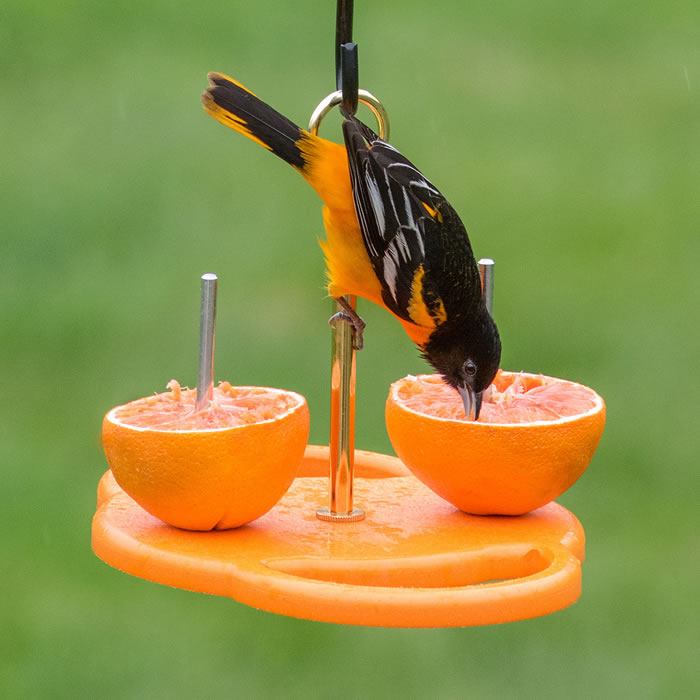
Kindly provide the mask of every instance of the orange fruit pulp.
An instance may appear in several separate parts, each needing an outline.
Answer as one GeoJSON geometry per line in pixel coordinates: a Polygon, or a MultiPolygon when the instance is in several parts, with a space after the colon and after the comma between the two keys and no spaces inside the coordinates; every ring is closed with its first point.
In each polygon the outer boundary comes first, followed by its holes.
{"type": "Polygon", "coordinates": [[[242,387],[223,382],[215,387],[209,407],[199,412],[195,410],[196,391],[182,387],[173,379],[168,385],[170,391],[142,398],[112,409],[104,418],[102,436],[105,454],[116,481],[124,491],[148,512],[170,525],[191,530],[225,529],[239,526],[258,518],[275,505],[291,485],[303,458],[309,427],[309,415],[305,397],[290,391],[261,387],[242,387]]]}
{"type": "Polygon", "coordinates": [[[386,406],[387,431],[397,455],[414,474],[435,492],[462,510],[472,514],[522,514],[538,508],[559,496],[579,478],[588,465],[601,438],[605,422],[605,403],[594,390],[577,383],[545,376],[501,370],[485,393],[478,422],[467,420],[459,394],[437,375],[409,376],[392,384],[386,406]]]}

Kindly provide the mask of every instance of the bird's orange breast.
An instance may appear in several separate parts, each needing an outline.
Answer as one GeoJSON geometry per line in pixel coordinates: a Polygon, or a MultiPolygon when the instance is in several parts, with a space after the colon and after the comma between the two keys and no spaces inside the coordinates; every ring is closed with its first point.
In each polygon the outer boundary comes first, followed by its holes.
{"type": "Polygon", "coordinates": [[[320,243],[325,255],[329,278],[328,291],[331,296],[356,295],[382,305],[380,284],[375,274],[366,250],[354,207],[348,161],[345,147],[309,134],[300,144],[300,148],[308,165],[302,173],[317,192],[325,204],[323,211],[326,240],[320,243]]]}

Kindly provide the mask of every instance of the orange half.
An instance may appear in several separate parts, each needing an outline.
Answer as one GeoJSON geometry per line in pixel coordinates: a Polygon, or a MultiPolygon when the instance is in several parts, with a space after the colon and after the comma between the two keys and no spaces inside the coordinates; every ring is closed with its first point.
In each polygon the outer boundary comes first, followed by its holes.
{"type": "Polygon", "coordinates": [[[466,420],[460,396],[436,375],[409,376],[392,384],[386,406],[387,431],[397,455],[414,474],[437,494],[467,513],[516,515],[531,511],[555,499],[576,482],[590,462],[601,438],[605,423],[605,403],[594,390],[580,384],[542,375],[499,371],[494,383],[485,393],[479,422],[466,420]]]}
{"type": "Polygon", "coordinates": [[[215,388],[212,402],[205,411],[195,412],[195,390],[181,389],[175,381],[168,384],[172,391],[143,398],[112,409],[104,418],[102,436],[105,455],[116,481],[141,507],[167,524],[190,530],[224,529],[236,527],[260,517],[276,504],[289,488],[301,463],[308,437],[309,415],[305,397],[290,391],[261,387],[235,387],[226,382],[215,388]]]}

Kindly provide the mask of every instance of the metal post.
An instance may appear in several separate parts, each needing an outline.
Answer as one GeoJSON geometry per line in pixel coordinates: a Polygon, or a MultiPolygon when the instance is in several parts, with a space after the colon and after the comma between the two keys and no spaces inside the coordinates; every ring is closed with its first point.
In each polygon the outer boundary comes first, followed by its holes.
{"type": "Polygon", "coordinates": [[[198,376],[196,395],[196,411],[206,410],[213,395],[213,383],[216,305],[217,285],[218,279],[216,274],[208,273],[201,276],[200,332],[198,376]]]}
{"type": "MultiPolygon", "coordinates": [[[[331,379],[331,419],[329,449],[330,461],[329,506],[318,510],[317,517],[322,520],[336,522],[355,522],[365,518],[363,510],[353,507],[353,487],[355,408],[356,360],[353,345],[353,326],[341,319],[335,319],[332,329],[331,379]]],[[[355,309],[355,298],[349,296],[344,299],[355,309]]],[[[334,301],[335,313],[343,313],[342,307],[334,301]]]]}
{"type": "Polygon", "coordinates": [[[494,297],[494,273],[495,263],[493,259],[487,258],[483,258],[478,261],[482,288],[482,293],[487,310],[493,317],[494,297]]]}

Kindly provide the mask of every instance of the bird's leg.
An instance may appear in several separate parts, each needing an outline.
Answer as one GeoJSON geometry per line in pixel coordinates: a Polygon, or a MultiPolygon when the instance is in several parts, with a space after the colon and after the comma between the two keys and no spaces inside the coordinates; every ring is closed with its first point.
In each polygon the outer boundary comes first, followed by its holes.
{"type": "Polygon", "coordinates": [[[363,332],[366,324],[363,320],[355,311],[350,304],[346,301],[344,297],[334,297],[334,300],[343,308],[343,312],[336,312],[329,320],[330,325],[335,321],[341,321],[349,324],[354,328],[353,348],[360,351],[363,347],[363,332]]]}

